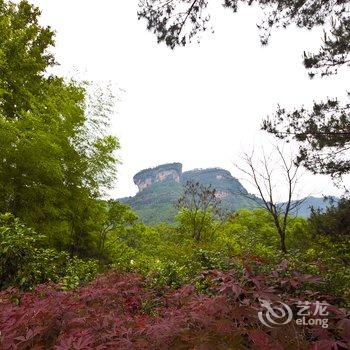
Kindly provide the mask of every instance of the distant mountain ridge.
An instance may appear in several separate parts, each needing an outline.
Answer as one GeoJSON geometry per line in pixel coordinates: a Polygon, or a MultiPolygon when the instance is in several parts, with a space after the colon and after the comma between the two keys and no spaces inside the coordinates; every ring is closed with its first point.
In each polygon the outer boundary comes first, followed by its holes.
{"type": "MultiPolygon", "coordinates": [[[[135,175],[133,179],[135,184],[138,186],[139,192],[133,197],[129,197],[118,199],[122,202],[131,206],[139,215],[143,222],[150,225],[164,222],[173,223],[177,212],[174,204],[183,192],[183,188],[187,181],[191,181],[198,182],[207,186],[211,185],[216,190],[216,194],[225,209],[233,212],[243,208],[252,209],[259,206],[259,198],[250,194],[238,180],[232,176],[230,172],[224,169],[218,168],[198,169],[182,172],[182,163],[168,163],[152,168],[142,170],[135,175]]],[[[316,208],[324,209],[327,205],[322,198],[308,197],[294,214],[306,217],[310,215],[310,204],[316,208]]]]}

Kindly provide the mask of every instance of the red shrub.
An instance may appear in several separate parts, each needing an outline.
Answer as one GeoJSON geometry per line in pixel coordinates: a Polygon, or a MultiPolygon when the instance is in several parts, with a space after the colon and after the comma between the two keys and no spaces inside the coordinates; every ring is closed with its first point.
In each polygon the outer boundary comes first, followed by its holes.
{"type": "Polygon", "coordinates": [[[264,349],[268,350],[279,349],[347,349],[350,344],[350,321],[348,312],[330,305],[329,327],[326,329],[319,326],[297,326],[294,321],[274,328],[265,327],[258,319],[258,313],[262,308],[257,298],[281,301],[293,307],[297,300],[323,300],[328,297],[322,297],[310,291],[303,291],[303,296],[297,296],[300,284],[306,282],[315,282],[314,277],[295,274],[289,277],[280,277],[279,271],[268,277],[254,275],[248,267],[243,277],[233,272],[210,271],[200,276],[211,286],[206,294],[198,294],[192,285],[183,286],[180,290],[154,290],[148,288],[142,278],[134,274],[123,274],[113,271],[99,277],[93,282],[74,291],[65,292],[60,290],[58,286],[50,284],[39,286],[35,291],[28,293],[20,293],[13,289],[0,293],[0,349],[54,349],[58,350],[71,349],[201,349],[264,349]]]}

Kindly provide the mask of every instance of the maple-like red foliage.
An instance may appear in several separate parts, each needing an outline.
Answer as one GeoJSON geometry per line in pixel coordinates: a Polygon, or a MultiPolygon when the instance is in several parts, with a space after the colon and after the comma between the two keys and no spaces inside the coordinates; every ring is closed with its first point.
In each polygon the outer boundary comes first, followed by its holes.
{"type": "Polygon", "coordinates": [[[20,292],[12,288],[0,293],[0,348],[4,350],[11,349],[54,349],[58,350],[79,349],[158,349],[198,349],[202,350],[231,349],[262,349],[266,350],[283,349],[310,349],[314,350],[333,349],[348,349],[350,345],[350,321],[349,312],[335,306],[329,306],[329,325],[328,329],[317,326],[299,326],[293,322],[271,328],[265,326],[258,320],[258,313],[262,308],[258,298],[276,301],[282,301],[292,307],[299,300],[326,300],[331,303],[332,299],[301,287],[303,283],[318,282],[316,277],[295,273],[291,276],[283,277],[278,268],[269,276],[255,275],[251,268],[247,267],[242,275],[233,270],[224,272],[216,270],[204,272],[193,285],[186,285],[177,290],[164,287],[150,288],[145,279],[135,274],[112,271],[102,275],[89,284],[72,291],[62,291],[58,285],[50,284],[41,285],[31,292],[20,292]],[[199,283],[207,286],[206,293],[199,293],[194,286],[199,283]]]}

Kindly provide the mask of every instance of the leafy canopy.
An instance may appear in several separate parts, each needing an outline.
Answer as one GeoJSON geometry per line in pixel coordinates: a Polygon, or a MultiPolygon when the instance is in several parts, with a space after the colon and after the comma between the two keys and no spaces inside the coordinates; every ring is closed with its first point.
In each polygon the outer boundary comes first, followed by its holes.
{"type": "Polygon", "coordinates": [[[96,228],[90,214],[98,209],[96,199],[103,193],[103,189],[111,185],[115,177],[115,167],[117,163],[114,152],[119,146],[118,140],[106,133],[110,116],[113,111],[113,99],[111,94],[105,94],[98,89],[93,90],[87,83],[66,80],[51,73],[55,60],[51,51],[54,44],[54,33],[50,27],[44,27],[39,24],[40,10],[26,1],[14,2],[0,1],[0,212],[10,212],[40,232],[49,232],[48,239],[52,245],[62,248],[68,248],[72,253],[87,254],[93,248],[92,236],[96,228]]]}

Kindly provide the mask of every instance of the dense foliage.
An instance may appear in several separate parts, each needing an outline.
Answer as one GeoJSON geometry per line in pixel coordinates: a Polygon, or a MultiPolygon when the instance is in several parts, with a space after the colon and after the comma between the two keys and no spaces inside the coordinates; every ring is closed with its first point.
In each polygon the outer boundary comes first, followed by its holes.
{"type": "MultiPolygon", "coordinates": [[[[253,256],[263,262],[260,268],[262,272],[270,271],[285,259],[289,260],[289,267],[310,274],[322,276],[325,283],[317,288],[338,297],[340,303],[347,304],[350,296],[349,241],[334,241],[328,236],[320,234],[315,237],[311,232],[309,222],[301,218],[290,218],[286,233],[287,254],[282,254],[279,250],[279,240],[272,218],[265,210],[259,209],[253,211],[243,210],[238,212],[219,226],[214,222],[208,225],[215,225],[215,229],[205,231],[200,242],[195,241],[192,236],[192,231],[182,225],[175,227],[163,225],[154,228],[137,225],[125,232],[111,249],[110,253],[113,257],[113,265],[120,270],[137,272],[149,277],[154,284],[169,285],[177,288],[183,284],[193,282],[198,275],[204,270],[215,269],[227,270],[233,267],[240,269],[243,265],[246,256],[253,256]]],[[[182,219],[180,214],[180,224],[182,219]]]]}
{"type": "MultiPolygon", "coordinates": [[[[71,292],[64,291],[92,278],[96,270],[91,264],[42,247],[40,235],[26,228],[10,215],[2,217],[2,269],[7,268],[6,275],[13,277],[7,284],[23,287],[19,282],[23,276],[26,283],[34,284],[50,280],[61,283],[38,286],[33,292],[23,293],[12,288],[0,293],[0,341],[3,348],[11,348],[15,343],[18,350],[38,347],[70,349],[103,347],[117,349],[178,349],[199,346],[210,349],[220,349],[235,344],[244,348],[271,349],[294,349],[297,341],[300,349],[313,345],[315,349],[345,349],[349,340],[349,314],[342,306],[347,306],[350,294],[350,272],[344,262],[349,261],[349,242],[336,243],[323,234],[313,237],[307,221],[301,218],[290,218],[286,238],[290,254],[282,255],[278,250],[278,240],[272,220],[266,210],[244,210],[235,214],[214,232],[203,236],[200,242],[194,241],[190,231],[164,225],[152,228],[135,223],[131,214],[131,225],[117,227],[109,232],[105,241],[109,258],[120,272],[110,272],[99,277],[94,281],[71,292]],[[295,327],[294,323],[271,330],[262,325],[256,316],[261,307],[258,298],[282,301],[292,306],[299,300],[315,302],[326,300],[331,306],[330,327],[326,330],[319,327],[295,327]]],[[[106,223],[113,221],[124,210],[117,205],[106,223]]]]}
{"type": "Polygon", "coordinates": [[[310,275],[283,276],[283,267],[278,267],[271,276],[256,275],[250,267],[246,266],[241,274],[233,269],[225,273],[215,270],[202,274],[201,278],[205,283],[205,292],[197,292],[194,285],[187,285],[175,291],[162,288],[157,290],[148,288],[145,280],[134,274],[123,274],[112,272],[98,278],[88,286],[84,286],[73,292],[62,292],[54,285],[39,286],[34,292],[26,293],[4,292],[0,294],[0,343],[3,349],[53,348],[58,349],[187,349],[196,348],[212,350],[233,348],[248,349],[346,349],[349,344],[350,319],[347,310],[329,305],[328,328],[317,326],[297,327],[294,322],[272,329],[262,325],[257,316],[262,308],[258,299],[268,297],[276,301],[282,301],[293,307],[295,300],[289,291],[294,289],[300,300],[311,301],[311,308],[315,307],[315,297],[331,303],[333,299],[307,290],[302,286],[318,281],[310,275]]]}
{"type": "Polygon", "coordinates": [[[343,198],[335,205],[334,203],[328,208],[324,211],[316,210],[312,210],[312,214],[310,218],[311,228],[312,232],[317,235],[327,235],[335,240],[347,239],[350,234],[350,198],[343,198]]]}
{"type": "Polygon", "coordinates": [[[221,210],[221,201],[216,195],[216,189],[210,185],[206,186],[198,182],[188,181],[184,187],[183,195],[178,199],[177,207],[180,209],[179,220],[183,229],[188,232],[192,232],[192,237],[197,241],[201,240],[202,236],[206,233],[213,231],[213,224],[214,220],[221,220],[223,215],[224,215],[221,210]]]}
{"type": "Polygon", "coordinates": [[[29,289],[38,284],[50,281],[57,283],[60,282],[64,288],[70,289],[78,286],[79,283],[89,281],[97,274],[98,268],[97,262],[93,260],[88,260],[84,261],[76,257],[71,257],[65,252],[61,252],[46,246],[47,238],[22,224],[10,214],[0,215],[0,290],[10,286],[17,286],[23,289],[29,289]]]}
{"type": "Polygon", "coordinates": [[[40,10],[26,2],[21,0],[18,4],[1,0],[0,5],[0,201],[0,212],[10,212],[41,233],[46,233],[53,248],[69,250],[73,254],[93,256],[93,232],[97,229],[90,217],[98,211],[99,207],[96,200],[105,186],[109,186],[114,177],[117,160],[114,156],[114,151],[119,147],[117,139],[104,133],[112,107],[110,95],[101,96],[100,90],[89,88],[87,84],[66,80],[47,71],[56,63],[51,52],[54,43],[54,32],[48,27],[44,27],[39,24],[40,10]]]}

